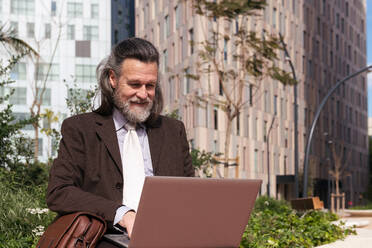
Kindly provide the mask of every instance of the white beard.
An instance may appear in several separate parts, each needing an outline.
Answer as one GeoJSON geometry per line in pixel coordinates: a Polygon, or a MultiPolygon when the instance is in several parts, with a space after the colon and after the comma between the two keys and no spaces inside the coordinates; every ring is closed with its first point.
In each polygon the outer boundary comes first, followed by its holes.
{"type": "Polygon", "coordinates": [[[118,91],[114,91],[114,103],[115,105],[118,109],[130,123],[134,124],[141,123],[147,120],[151,113],[151,110],[153,105],[153,101],[148,98],[144,101],[139,99],[135,96],[123,102],[120,98],[118,91]],[[131,109],[130,107],[131,103],[148,103],[146,107],[142,107],[136,106],[131,109]]]}

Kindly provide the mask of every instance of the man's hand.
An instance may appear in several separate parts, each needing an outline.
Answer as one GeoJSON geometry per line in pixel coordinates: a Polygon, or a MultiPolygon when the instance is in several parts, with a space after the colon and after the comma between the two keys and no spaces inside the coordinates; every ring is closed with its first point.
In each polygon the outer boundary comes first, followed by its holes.
{"type": "Polygon", "coordinates": [[[128,211],[122,218],[119,222],[118,224],[125,228],[127,228],[126,229],[128,233],[129,238],[131,238],[132,231],[136,215],[137,214],[133,211],[128,211]]]}

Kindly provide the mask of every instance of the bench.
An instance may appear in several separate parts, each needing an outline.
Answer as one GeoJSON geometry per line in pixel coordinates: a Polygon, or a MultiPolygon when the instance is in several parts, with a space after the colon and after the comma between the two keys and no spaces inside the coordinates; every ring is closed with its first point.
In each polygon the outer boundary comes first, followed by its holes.
{"type": "Polygon", "coordinates": [[[317,210],[324,209],[324,205],[323,201],[320,200],[318,196],[315,197],[299,198],[291,200],[291,205],[293,209],[300,210],[317,210]]]}

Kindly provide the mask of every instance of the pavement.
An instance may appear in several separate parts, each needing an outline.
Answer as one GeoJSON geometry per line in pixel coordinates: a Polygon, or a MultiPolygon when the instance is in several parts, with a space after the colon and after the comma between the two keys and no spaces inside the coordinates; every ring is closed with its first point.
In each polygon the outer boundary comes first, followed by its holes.
{"type": "Polygon", "coordinates": [[[372,248],[372,217],[344,217],[340,219],[345,223],[346,226],[356,226],[355,231],[356,229],[357,235],[351,235],[347,236],[344,240],[339,240],[333,243],[328,244],[316,247],[319,248],[372,248]]]}

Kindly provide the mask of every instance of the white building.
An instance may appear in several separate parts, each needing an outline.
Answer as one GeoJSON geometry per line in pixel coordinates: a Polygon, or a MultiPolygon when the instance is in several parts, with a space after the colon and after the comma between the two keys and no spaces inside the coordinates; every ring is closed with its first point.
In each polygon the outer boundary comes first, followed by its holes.
{"type": "MultiPolygon", "coordinates": [[[[102,58],[109,54],[111,46],[111,1],[86,0],[82,1],[69,0],[65,1],[47,0],[0,0],[0,23],[15,28],[19,38],[25,41],[38,51],[41,57],[38,75],[42,80],[48,69],[48,64],[52,63],[43,98],[41,113],[44,113],[46,109],[52,110],[59,118],[59,123],[53,123],[51,126],[59,130],[61,121],[69,114],[66,105],[67,92],[66,83],[71,88],[77,87],[84,89],[92,88],[96,85],[95,68],[102,58]]],[[[13,111],[17,117],[22,118],[30,115],[30,107],[33,101],[35,92],[35,62],[28,58],[24,58],[14,69],[11,76],[17,82],[9,86],[15,89],[15,94],[10,98],[10,103],[14,104],[13,111]]],[[[51,155],[51,139],[44,134],[40,132],[39,139],[39,158],[44,161],[51,155]]],[[[0,54],[2,61],[7,60],[9,54],[2,46],[0,54]]],[[[25,133],[34,138],[34,129],[30,126],[24,128],[25,133]]],[[[40,121],[40,129],[48,125],[45,121],[40,121]]],[[[40,80],[36,87],[42,88],[40,80]]]]}

